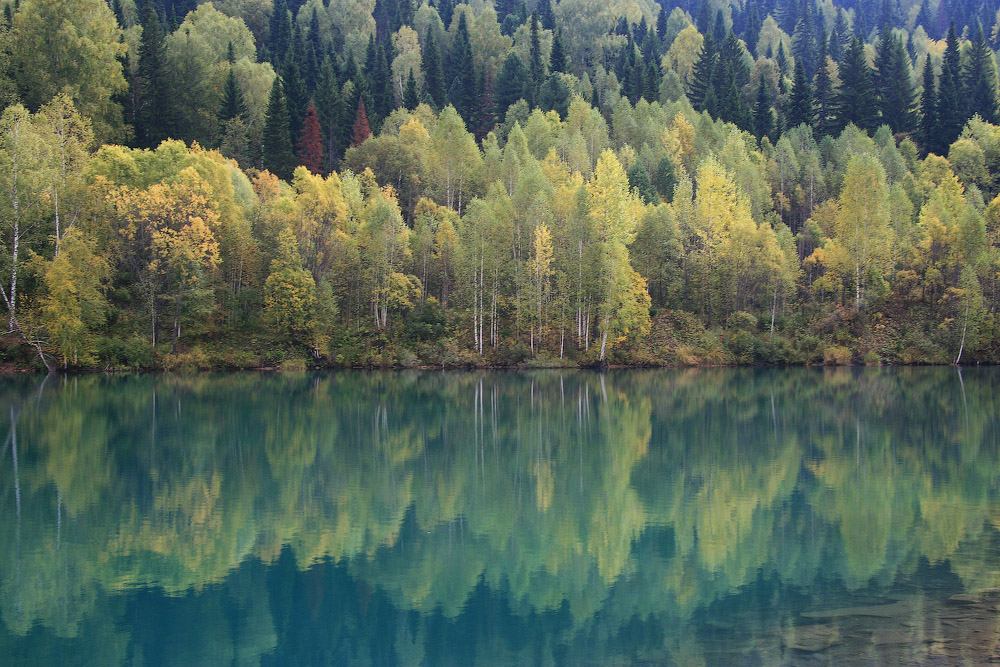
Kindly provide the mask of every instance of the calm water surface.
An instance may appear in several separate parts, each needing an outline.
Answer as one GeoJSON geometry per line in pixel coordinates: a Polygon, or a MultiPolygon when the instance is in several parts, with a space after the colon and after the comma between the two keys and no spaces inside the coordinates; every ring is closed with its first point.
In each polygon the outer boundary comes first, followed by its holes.
{"type": "Polygon", "coordinates": [[[0,663],[18,665],[231,665],[982,664],[1000,656],[1000,369],[661,370],[622,372],[234,374],[180,376],[7,378],[0,383],[0,663]]]}

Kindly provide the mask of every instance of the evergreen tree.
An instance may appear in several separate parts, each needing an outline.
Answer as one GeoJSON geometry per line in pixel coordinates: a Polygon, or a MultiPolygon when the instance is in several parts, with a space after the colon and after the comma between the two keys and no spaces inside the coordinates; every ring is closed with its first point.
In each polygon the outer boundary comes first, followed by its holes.
{"type": "Polygon", "coordinates": [[[692,72],[691,80],[688,87],[688,99],[696,110],[701,111],[705,109],[705,101],[712,89],[717,55],[714,42],[710,35],[706,35],[698,59],[695,63],[692,72]]]}
{"type": "Polygon", "coordinates": [[[929,0],[922,0],[918,14],[915,21],[914,28],[918,26],[923,26],[928,33],[933,29],[933,18],[930,11],[929,4],[929,0]]]}
{"type": "Polygon", "coordinates": [[[538,7],[539,18],[542,28],[546,30],[555,31],[555,17],[552,6],[551,0],[540,0],[538,7]]]}
{"type": "Polygon", "coordinates": [[[567,62],[562,40],[561,30],[554,33],[552,46],[550,54],[550,63],[549,68],[550,72],[566,72],[567,68],[567,62]]]}
{"type": "Polygon", "coordinates": [[[363,98],[359,98],[358,105],[352,130],[351,146],[357,146],[361,144],[371,136],[371,132],[367,117],[363,98]]]}
{"type": "Polygon", "coordinates": [[[845,52],[840,69],[841,84],[837,97],[837,127],[841,129],[852,123],[861,129],[870,132],[878,125],[878,112],[871,70],[867,64],[862,43],[854,36],[845,52]]]}
{"type": "Polygon", "coordinates": [[[323,144],[317,113],[314,105],[310,103],[303,124],[303,128],[296,147],[299,163],[305,166],[311,173],[316,174],[322,173],[324,165],[323,144]]]}
{"type": "Polygon", "coordinates": [[[801,60],[795,60],[794,77],[786,111],[786,124],[789,129],[804,124],[812,126],[814,119],[812,89],[806,76],[804,65],[801,60]]]}
{"type": "Polygon", "coordinates": [[[965,99],[968,105],[968,115],[978,115],[985,121],[991,123],[997,123],[997,104],[996,72],[994,67],[992,51],[986,42],[981,24],[978,28],[970,50],[965,76],[965,99]]]}
{"type": "Polygon", "coordinates": [[[545,75],[544,67],[541,56],[541,51],[539,34],[538,29],[538,14],[533,12],[530,19],[530,51],[529,74],[531,79],[529,104],[531,104],[537,95],[537,91],[540,86],[545,75]]]}
{"type": "Polygon", "coordinates": [[[757,47],[760,31],[763,24],[763,20],[761,16],[759,4],[756,0],[751,0],[748,4],[745,25],[743,32],[742,37],[750,53],[754,53],[757,47]]]}
{"type": "Polygon", "coordinates": [[[930,152],[938,150],[937,143],[938,132],[937,111],[937,98],[935,86],[935,79],[932,60],[929,54],[926,58],[923,74],[923,89],[920,100],[919,142],[925,152],[930,152]]]}
{"type": "Polygon", "coordinates": [[[172,136],[178,126],[177,111],[169,67],[167,63],[163,31],[152,1],[144,4],[142,22],[143,27],[139,50],[137,85],[133,93],[137,99],[135,126],[136,141],[139,146],[145,148],[154,148],[162,141],[172,136]]]}
{"type": "Polygon", "coordinates": [[[268,47],[272,63],[283,63],[285,59],[292,40],[292,27],[290,15],[284,0],[277,0],[274,4],[270,20],[268,47]]]}
{"type": "MultiPolygon", "coordinates": [[[[797,64],[802,63],[807,79],[811,79],[815,75],[818,58],[818,50],[816,40],[816,33],[811,11],[806,8],[796,26],[792,38],[792,52],[797,64]]],[[[810,3],[806,3],[805,8],[811,7],[810,3]]]]}
{"type": "Polygon", "coordinates": [[[289,129],[289,115],[280,77],[275,77],[271,90],[266,114],[263,135],[263,161],[264,167],[280,178],[287,180],[291,178],[295,163],[289,129]]]}
{"type": "Polygon", "coordinates": [[[909,58],[901,41],[890,32],[884,31],[880,37],[875,60],[875,77],[879,108],[883,122],[895,133],[909,132],[913,129],[915,94],[910,77],[910,69],[909,58]]]}
{"type": "Polygon", "coordinates": [[[324,171],[332,171],[346,145],[343,137],[345,133],[343,128],[347,125],[343,99],[331,58],[327,57],[321,67],[315,97],[317,112],[321,133],[324,138],[324,154],[325,160],[324,171]]]}
{"type": "Polygon", "coordinates": [[[466,12],[460,15],[452,50],[452,54],[450,60],[451,82],[448,95],[448,99],[468,125],[474,116],[477,99],[476,94],[476,79],[470,41],[466,23],[466,12]]]}
{"type": "Polygon", "coordinates": [[[217,117],[220,123],[242,116],[246,113],[247,109],[242,91],[236,78],[234,68],[230,65],[223,91],[223,95],[222,100],[217,117]]]}
{"type": "Polygon", "coordinates": [[[524,89],[530,75],[523,61],[513,49],[507,56],[494,88],[495,109],[498,115],[504,114],[510,105],[525,97],[524,89]]]}
{"type": "Polygon", "coordinates": [[[412,69],[410,69],[407,80],[405,85],[403,97],[403,107],[412,111],[419,105],[419,96],[416,81],[412,69]]]}
{"type": "Polygon", "coordinates": [[[755,136],[759,140],[766,136],[770,138],[774,138],[774,113],[772,109],[772,102],[768,93],[764,78],[762,75],[759,80],[754,111],[754,124],[755,136]]]}
{"type": "Polygon", "coordinates": [[[424,74],[425,92],[432,105],[439,109],[445,105],[446,95],[441,59],[441,50],[435,41],[433,31],[428,30],[426,42],[423,47],[421,64],[424,74]]]}
{"type": "Polygon", "coordinates": [[[640,160],[636,160],[630,167],[627,172],[627,176],[629,187],[637,193],[644,203],[649,204],[656,202],[658,198],[648,171],[640,160]]]}
{"type": "Polygon", "coordinates": [[[828,69],[828,58],[824,40],[820,50],[820,60],[814,82],[814,110],[816,114],[816,131],[821,136],[826,136],[836,134],[836,94],[833,88],[833,82],[828,69]]]}
{"type": "Polygon", "coordinates": [[[299,135],[309,99],[306,85],[301,73],[296,55],[296,50],[294,41],[286,54],[285,65],[281,72],[283,92],[289,116],[290,141],[296,141],[299,135]]]}
{"type": "Polygon", "coordinates": [[[949,146],[958,137],[968,117],[964,111],[965,106],[962,99],[963,90],[961,72],[959,46],[954,24],[952,21],[947,33],[945,51],[943,56],[941,73],[938,81],[936,114],[937,124],[937,141],[936,150],[944,154],[949,146]]]}
{"type": "Polygon", "coordinates": [[[654,184],[662,199],[667,202],[672,202],[676,183],[675,171],[672,163],[668,157],[662,157],[657,167],[654,180],[654,184]]]}
{"type": "MultiPolygon", "coordinates": [[[[395,100],[392,88],[392,77],[384,46],[380,45],[377,50],[376,65],[369,82],[371,89],[376,119],[384,119],[395,109],[395,100]]],[[[381,122],[375,122],[376,128],[381,122]]]]}
{"type": "Polygon", "coordinates": [[[661,5],[657,14],[656,29],[656,33],[662,45],[667,29],[667,14],[665,8],[661,5]]]}

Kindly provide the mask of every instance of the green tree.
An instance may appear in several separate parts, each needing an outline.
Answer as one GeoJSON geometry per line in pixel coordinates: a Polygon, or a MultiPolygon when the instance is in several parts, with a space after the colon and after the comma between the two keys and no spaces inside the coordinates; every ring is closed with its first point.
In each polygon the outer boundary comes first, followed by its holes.
{"type": "Polygon", "coordinates": [[[290,179],[295,165],[295,161],[289,128],[289,116],[283,92],[282,82],[280,78],[276,77],[272,86],[267,111],[263,136],[263,163],[266,168],[279,177],[286,180],[290,179]]]}
{"type": "Polygon", "coordinates": [[[875,90],[872,80],[872,72],[866,62],[863,43],[855,37],[850,42],[840,66],[841,83],[837,97],[837,112],[838,124],[841,129],[852,123],[864,131],[870,132],[874,130],[878,121],[878,111],[875,90]]]}
{"type": "Polygon", "coordinates": [[[279,332],[287,336],[302,335],[309,331],[316,300],[316,286],[312,275],[303,266],[296,238],[292,230],[286,227],[279,233],[277,253],[271,262],[269,274],[265,283],[265,296],[266,311],[279,332]]]}

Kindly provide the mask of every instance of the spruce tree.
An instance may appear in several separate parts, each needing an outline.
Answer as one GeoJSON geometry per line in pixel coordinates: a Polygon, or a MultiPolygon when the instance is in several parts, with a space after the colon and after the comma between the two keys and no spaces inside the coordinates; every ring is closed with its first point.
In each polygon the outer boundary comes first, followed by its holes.
{"type": "Polygon", "coordinates": [[[550,54],[550,62],[549,66],[550,72],[566,72],[567,68],[567,64],[565,52],[563,47],[561,29],[554,34],[552,46],[550,54]]]}
{"type": "Polygon", "coordinates": [[[412,69],[410,69],[407,80],[405,85],[403,97],[403,106],[408,110],[413,110],[419,105],[419,96],[416,81],[412,69]]]}
{"type": "Polygon", "coordinates": [[[888,31],[884,31],[880,37],[875,58],[876,71],[875,76],[879,108],[883,122],[895,133],[909,132],[913,129],[915,94],[910,77],[909,58],[901,41],[888,31]]]}
{"type": "Polygon", "coordinates": [[[234,68],[230,65],[223,91],[223,96],[217,116],[220,123],[242,116],[246,113],[247,109],[242,91],[236,78],[234,68]]]}
{"type": "Polygon", "coordinates": [[[705,100],[712,88],[717,55],[714,42],[710,35],[706,35],[698,59],[695,63],[692,72],[691,80],[688,87],[688,97],[691,104],[697,110],[702,112],[705,108],[705,100]]]}
{"type": "Polygon", "coordinates": [[[443,73],[440,48],[435,41],[433,31],[428,29],[426,42],[423,46],[421,66],[424,72],[425,93],[433,106],[439,109],[444,106],[446,99],[446,92],[443,73]]]}
{"type": "Polygon", "coordinates": [[[466,15],[464,11],[460,16],[453,43],[450,61],[451,81],[448,93],[448,99],[469,126],[475,112],[477,84],[471,47],[466,21],[466,15]]]}
{"type": "Polygon", "coordinates": [[[538,7],[538,11],[540,23],[542,28],[547,30],[554,31],[555,29],[555,18],[551,0],[540,0],[538,7]]]}
{"type": "Polygon", "coordinates": [[[667,202],[672,202],[676,183],[676,178],[673,165],[669,158],[663,157],[658,164],[654,178],[654,184],[662,199],[667,202]]]}
{"type": "Polygon", "coordinates": [[[866,61],[862,43],[854,36],[845,52],[840,69],[841,84],[837,97],[837,127],[841,129],[852,123],[861,129],[868,132],[874,130],[878,123],[878,113],[875,90],[872,80],[872,73],[866,61]]]}
{"type": "Polygon", "coordinates": [[[947,33],[945,51],[943,56],[941,73],[938,81],[936,114],[937,122],[937,150],[943,154],[954,140],[958,137],[968,117],[964,111],[965,105],[962,98],[963,90],[959,46],[954,24],[952,21],[947,33]]]}
{"type": "Polygon", "coordinates": [[[346,124],[344,104],[338,80],[331,58],[327,57],[321,66],[319,79],[315,95],[315,101],[320,129],[324,139],[324,171],[331,171],[340,158],[345,145],[342,140],[343,128],[346,124]]]}
{"type": "Polygon", "coordinates": [[[836,94],[833,87],[833,82],[828,69],[828,57],[824,40],[820,53],[820,60],[814,82],[814,109],[816,116],[816,131],[821,136],[833,135],[836,131],[836,94]]]}
{"type": "Polygon", "coordinates": [[[289,129],[289,116],[282,85],[280,77],[275,77],[271,90],[266,114],[263,135],[263,161],[264,167],[280,178],[287,180],[291,178],[295,163],[289,129]]]}
{"type": "Polygon", "coordinates": [[[302,125],[309,99],[305,83],[300,70],[296,53],[296,46],[293,41],[286,55],[285,64],[281,72],[283,93],[289,116],[289,122],[290,140],[294,143],[301,131],[302,125]]]}
{"type": "Polygon", "coordinates": [[[994,68],[992,52],[985,39],[981,24],[978,28],[970,50],[965,76],[965,99],[968,105],[968,115],[972,116],[978,114],[982,120],[991,123],[996,123],[998,109],[996,83],[996,73],[994,68]]]}
{"type": "Polygon", "coordinates": [[[814,119],[812,90],[805,72],[805,67],[801,60],[796,60],[795,65],[793,83],[786,110],[786,126],[790,129],[803,124],[812,126],[814,119]]]}
{"type": "Polygon", "coordinates": [[[629,168],[626,175],[629,183],[629,187],[637,193],[644,203],[649,204],[656,202],[658,198],[648,171],[640,160],[636,160],[629,168]]]}
{"type": "Polygon", "coordinates": [[[138,98],[135,123],[136,143],[142,148],[154,148],[162,141],[173,135],[179,125],[175,99],[165,48],[165,36],[152,2],[144,3],[142,22],[143,29],[139,49],[139,58],[136,89],[133,93],[138,98]]]}
{"type": "Polygon", "coordinates": [[[541,56],[538,19],[537,13],[533,12],[530,19],[530,52],[529,73],[531,81],[528,103],[532,104],[534,99],[536,99],[538,90],[545,75],[545,71],[541,56]]]}
{"type": "Polygon", "coordinates": [[[924,152],[938,151],[937,141],[938,137],[937,100],[934,71],[931,57],[929,53],[926,58],[923,74],[923,89],[920,100],[920,114],[918,140],[924,152]]]}
{"type": "Polygon", "coordinates": [[[270,20],[268,47],[272,63],[284,63],[292,39],[292,28],[290,16],[284,0],[277,0],[274,4],[270,20]]]}
{"type": "MultiPolygon", "coordinates": [[[[812,18],[812,13],[806,8],[796,26],[792,38],[792,52],[796,63],[802,62],[807,79],[811,79],[814,75],[817,67],[818,51],[816,40],[815,28],[812,18]]],[[[804,5],[808,8],[810,4],[804,5]]]]}
{"type": "Polygon", "coordinates": [[[529,79],[529,73],[527,68],[517,52],[512,50],[508,53],[499,76],[494,87],[494,98],[496,112],[498,116],[504,115],[510,105],[525,97],[524,89],[526,83],[529,79]]]}
{"type": "Polygon", "coordinates": [[[774,138],[774,113],[772,109],[772,102],[768,93],[764,78],[762,75],[759,80],[754,110],[754,130],[756,138],[759,140],[766,136],[770,138],[774,138]]]}

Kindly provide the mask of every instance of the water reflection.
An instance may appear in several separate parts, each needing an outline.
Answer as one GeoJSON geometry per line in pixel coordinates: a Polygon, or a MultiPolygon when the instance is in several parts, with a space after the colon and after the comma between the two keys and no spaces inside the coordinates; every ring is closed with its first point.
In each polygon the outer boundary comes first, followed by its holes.
{"type": "Polygon", "coordinates": [[[997,425],[1000,373],[993,369],[683,370],[679,371],[222,375],[7,379],[0,386],[3,443],[0,471],[0,651],[15,663],[160,664],[492,664],[740,661],[751,664],[820,658],[883,660],[986,659],[999,643],[992,588],[1000,587],[1000,450],[997,425]]]}

